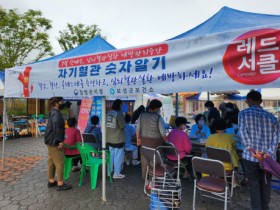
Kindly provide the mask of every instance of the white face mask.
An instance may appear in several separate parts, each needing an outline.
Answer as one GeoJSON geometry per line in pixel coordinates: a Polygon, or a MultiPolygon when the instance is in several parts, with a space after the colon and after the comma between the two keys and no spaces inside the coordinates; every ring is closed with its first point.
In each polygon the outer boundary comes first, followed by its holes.
{"type": "Polygon", "coordinates": [[[198,123],[198,125],[203,126],[205,122],[204,120],[199,120],[198,123]]]}

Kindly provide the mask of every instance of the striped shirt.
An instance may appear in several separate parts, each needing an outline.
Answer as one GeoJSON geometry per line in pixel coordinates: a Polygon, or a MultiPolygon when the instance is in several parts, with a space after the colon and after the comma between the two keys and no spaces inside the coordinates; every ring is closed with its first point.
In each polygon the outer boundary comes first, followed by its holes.
{"type": "Polygon", "coordinates": [[[271,155],[275,159],[276,146],[279,142],[279,124],[276,117],[275,117],[270,113],[264,110],[259,106],[251,106],[246,109],[241,111],[238,116],[238,120],[240,127],[240,133],[245,147],[243,151],[242,157],[247,160],[255,162],[259,161],[253,157],[248,149],[248,148],[252,148],[258,151],[265,152],[271,155]]]}
{"type": "Polygon", "coordinates": [[[141,114],[137,122],[137,132],[140,132],[140,134],[142,137],[153,138],[158,139],[166,137],[165,124],[163,119],[159,114],[151,112],[146,112],[141,114]]]}

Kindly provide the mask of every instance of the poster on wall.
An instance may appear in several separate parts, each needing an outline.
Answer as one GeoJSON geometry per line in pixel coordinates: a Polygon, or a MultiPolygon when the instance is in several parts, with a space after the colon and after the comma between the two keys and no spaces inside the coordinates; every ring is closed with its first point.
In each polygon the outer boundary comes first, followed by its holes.
{"type": "Polygon", "coordinates": [[[81,102],[80,110],[78,119],[78,123],[77,127],[81,132],[82,134],[85,128],[86,128],[89,117],[89,115],[91,108],[92,103],[92,99],[83,99],[81,102]]]}
{"type": "Polygon", "coordinates": [[[98,125],[99,127],[102,123],[102,97],[100,96],[94,96],[92,100],[92,105],[91,107],[90,116],[88,120],[88,124],[91,125],[92,125],[91,122],[91,117],[96,115],[97,116],[99,117],[99,121],[98,125]]]}

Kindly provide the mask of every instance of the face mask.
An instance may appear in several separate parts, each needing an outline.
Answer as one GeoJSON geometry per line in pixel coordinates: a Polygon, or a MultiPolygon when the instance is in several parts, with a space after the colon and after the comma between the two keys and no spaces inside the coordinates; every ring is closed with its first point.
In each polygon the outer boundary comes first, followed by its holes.
{"type": "Polygon", "coordinates": [[[199,120],[198,123],[198,125],[203,126],[205,122],[204,120],[199,120]]]}
{"type": "Polygon", "coordinates": [[[60,110],[64,109],[64,104],[59,104],[59,108],[60,110]]]}
{"type": "Polygon", "coordinates": [[[225,100],[224,103],[228,103],[230,101],[225,100]]]}

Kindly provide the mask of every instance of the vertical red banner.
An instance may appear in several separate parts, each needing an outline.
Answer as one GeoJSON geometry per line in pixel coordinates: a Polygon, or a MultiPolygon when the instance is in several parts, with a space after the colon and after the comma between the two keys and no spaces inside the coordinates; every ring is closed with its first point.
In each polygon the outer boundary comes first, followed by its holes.
{"type": "Polygon", "coordinates": [[[92,103],[92,99],[83,99],[81,102],[80,110],[79,115],[77,128],[81,131],[82,134],[85,128],[86,128],[89,117],[89,115],[91,108],[92,103]]]}

